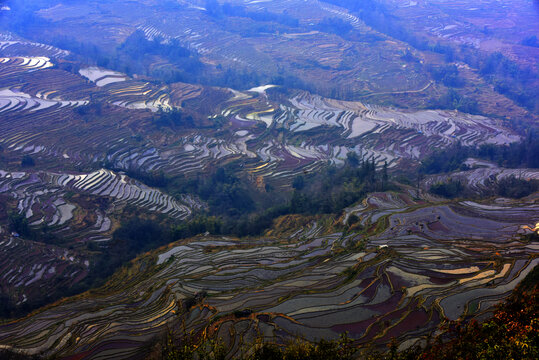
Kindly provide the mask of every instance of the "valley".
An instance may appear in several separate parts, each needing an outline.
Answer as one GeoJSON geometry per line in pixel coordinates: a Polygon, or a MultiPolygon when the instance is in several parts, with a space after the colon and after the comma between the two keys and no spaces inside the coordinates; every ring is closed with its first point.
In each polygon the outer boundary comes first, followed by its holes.
{"type": "Polygon", "coordinates": [[[537,59],[537,3],[525,0],[468,2],[377,0],[369,3],[344,0],[206,1],[124,1],[6,0],[0,6],[0,355],[71,359],[163,359],[168,345],[195,343],[196,351],[222,345],[225,358],[251,358],[264,343],[284,348],[299,341],[316,344],[348,337],[356,358],[370,358],[370,353],[425,347],[455,322],[486,321],[537,265],[539,224],[539,116],[537,59]]]}

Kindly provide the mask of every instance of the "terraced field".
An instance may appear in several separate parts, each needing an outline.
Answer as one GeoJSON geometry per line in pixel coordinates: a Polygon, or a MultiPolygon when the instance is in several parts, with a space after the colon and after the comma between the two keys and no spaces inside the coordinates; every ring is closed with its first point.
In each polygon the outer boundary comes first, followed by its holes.
{"type": "Polygon", "coordinates": [[[111,83],[122,81],[126,81],[126,76],[118,72],[112,71],[104,71],[96,67],[90,67],[79,70],[80,74],[96,84],[96,85],[101,87],[111,83]]]}
{"type": "MultiPolygon", "coordinates": [[[[168,42],[174,39],[201,57],[202,62],[211,66],[252,71],[269,76],[281,69],[316,84],[318,90],[328,95],[336,83],[343,85],[338,87],[354,96],[361,93],[419,90],[429,83],[428,77],[401,61],[400,56],[405,49],[405,44],[385,41],[386,37],[365,25],[356,17],[339,8],[324,3],[314,2],[307,4],[297,1],[283,0],[260,3],[256,2],[233,1],[234,5],[244,6],[249,11],[266,11],[272,14],[285,14],[298,21],[297,25],[278,25],[277,31],[271,29],[255,36],[244,36],[260,23],[244,17],[233,17],[234,21],[225,26],[215,26],[214,20],[197,1],[182,1],[180,7],[163,9],[156,13],[152,8],[161,8],[162,4],[154,1],[136,3],[119,0],[103,6],[91,2],[86,4],[60,4],[39,11],[36,15],[55,24],[45,30],[50,37],[59,37],[58,32],[83,43],[89,42],[107,50],[118,45],[136,29],[142,30],[148,40],[159,39],[168,42]],[[366,39],[376,38],[375,47],[363,40],[356,41],[321,31],[316,30],[315,25],[323,19],[334,17],[349,22],[355,31],[366,39]],[[101,33],[99,43],[92,39],[90,33],[101,33]],[[398,84],[390,79],[399,77],[398,84]],[[355,54],[363,55],[351,61],[355,54]],[[133,16],[129,14],[139,14],[144,16],[133,16]]],[[[171,65],[161,59],[153,65],[171,65]]],[[[424,94],[436,94],[435,90],[428,88],[424,94]]]]}
{"type": "Polygon", "coordinates": [[[45,44],[25,41],[19,41],[12,39],[3,40],[0,36],[0,51],[6,56],[43,56],[57,58],[61,58],[65,57],[70,54],[68,51],[59,49],[53,46],[45,44]]]}
{"type": "Polygon", "coordinates": [[[470,45],[489,52],[499,51],[513,59],[526,64],[536,64],[539,60],[539,51],[531,47],[527,47],[521,44],[522,39],[538,30],[537,22],[538,16],[536,5],[532,2],[517,0],[510,4],[489,0],[478,1],[471,3],[467,1],[448,2],[444,1],[427,2],[423,1],[409,1],[390,0],[383,2],[391,8],[394,14],[409,19],[408,24],[413,30],[440,40],[470,45]]]}
{"type": "Polygon", "coordinates": [[[14,202],[13,212],[21,215],[27,222],[30,229],[43,231],[45,235],[32,241],[26,233],[21,238],[17,232],[11,234],[7,231],[9,223],[0,217],[0,262],[3,268],[0,283],[2,294],[9,297],[10,301],[18,306],[23,306],[28,299],[32,305],[41,304],[59,289],[69,289],[84,279],[90,271],[90,261],[95,261],[95,257],[87,249],[91,242],[95,248],[105,248],[112,237],[112,231],[118,224],[117,213],[127,205],[134,206],[137,210],[163,214],[176,219],[184,219],[190,215],[194,209],[199,209],[204,205],[194,196],[184,196],[181,202],[155,189],[149,187],[124,175],[105,170],[101,170],[86,174],[66,174],[46,172],[8,172],[0,170],[0,200],[5,203],[14,202]]]}
{"type": "Polygon", "coordinates": [[[539,178],[539,172],[535,169],[514,169],[500,168],[492,164],[488,164],[491,166],[485,167],[479,167],[472,170],[455,172],[450,174],[432,176],[424,180],[422,185],[424,189],[428,189],[431,185],[442,182],[446,182],[450,180],[459,181],[475,192],[480,194],[492,186],[492,184],[502,179],[512,176],[516,178],[527,180],[533,179],[538,180],[539,178]]]}
{"type": "MultiPolygon", "coordinates": [[[[241,16],[214,16],[196,0],[175,2],[121,1],[58,4],[33,14],[47,21],[42,36],[73,47],[73,52],[0,32],[0,295],[20,307],[53,302],[51,295],[86,283],[98,257],[124,252],[124,243],[111,242],[115,230],[124,226],[123,215],[162,220],[176,235],[188,219],[211,221],[212,194],[206,204],[195,195],[176,195],[223,171],[254,199],[267,196],[255,192],[283,192],[275,197],[288,202],[293,179],[347,161],[348,153],[395,171],[412,169],[434,150],[454,145],[509,144],[522,138],[506,126],[510,119],[536,121],[536,117],[497,93],[468,65],[456,64],[468,83],[454,92],[468,91],[489,98],[488,105],[503,108],[491,117],[440,109],[424,110],[431,100],[439,99],[449,90],[422,66],[430,62],[439,66],[440,54],[421,52],[368,26],[356,15],[325,2],[289,0],[231,2],[245,7],[241,16]],[[244,76],[247,90],[157,80],[149,74],[183,80],[185,75],[162,50],[171,44],[184,46],[200,70],[201,82],[215,75],[216,83],[227,84],[226,77],[244,76]],[[137,28],[157,51],[137,64],[135,72],[121,57],[129,55],[129,37],[137,28]],[[261,84],[261,79],[275,79],[277,84],[290,82],[313,92],[261,84]],[[338,23],[352,26],[345,35],[325,23],[338,23]],[[156,177],[169,184],[159,189],[145,185],[156,177]],[[27,226],[20,234],[11,231],[16,220],[27,226]],[[259,12],[274,20],[257,20],[252,12],[259,12]],[[95,52],[98,59],[86,58],[85,52],[95,52]],[[95,65],[108,63],[114,70],[95,65]]],[[[507,176],[539,180],[537,169],[504,169],[476,159],[467,159],[472,170],[425,177],[416,189],[402,184],[400,192],[375,192],[336,215],[289,215],[276,219],[263,236],[240,238],[212,235],[208,232],[143,254],[115,273],[103,287],[55,302],[24,317],[0,323],[0,349],[80,359],[143,359],[150,344],[168,330],[192,332],[199,339],[222,339],[231,356],[249,353],[258,337],[280,344],[293,339],[335,339],[347,331],[356,343],[382,347],[396,336],[404,348],[422,340],[444,322],[464,316],[485,317],[538,263],[539,246],[522,236],[539,230],[539,193],[517,200],[504,199],[444,201],[424,191],[435,183],[458,179],[478,194],[507,176]]],[[[462,3],[458,2],[428,18],[427,36],[481,47],[489,45],[464,36],[479,25],[455,22],[446,16],[462,3]]],[[[425,2],[383,1],[403,13],[417,7],[425,16],[425,2]]],[[[372,180],[374,189],[387,188],[387,176],[380,187],[372,178],[354,186],[354,197],[372,180]]],[[[485,9],[491,0],[480,1],[477,9],[485,9]]],[[[241,213],[249,221],[259,213],[241,213]]],[[[129,255],[148,248],[133,246],[129,255]]],[[[237,219],[224,217],[222,227],[237,219]]]]}
{"type": "Polygon", "coordinates": [[[455,319],[464,314],[482,316],[495,303],[504,298],[537,263],[537,246],[520,242],[516,232],[531,231],[539,217],[539,209],[534,199],[502,205],[467,202],[444,204],[415,203],[405,194],[380,193],[372,195],[354,212],[364,219],[366,227],[379,229],[367,238],[359,234],[345,234],[332,230],[331,221],[320,219],[286,236],[242,240],[202,236],[176,244],[140,258],[127,270],[120,272],[96,295],[87,295],[72,299],[27,318],[0,327],[0,344],[33,353],[79,354],[83,358],[93,359],[105,357],[132,358],[142,357],[139,347],[158,334],[165,326],[184,322],[188,332],[192,329],[201,336],[222,338],[231,353],[247,352],[258,336],[279,343],[299,335],[309,340],[336,338],[345,330],[359,343],[371,341],[386,343],[395,335],[407,345],[417,341],[445,319],[455,319]],[[208,296],[181,316],[181,301],[205,291],[208,296]]]}
{"type": "MultiPolygon", "coordinates": [[[[435,148],[442,148],[458,141],[468,145],[485,143],[504,144],[517,141],[518,137],[503,129],[500,124],[486,117],[468,115],[456,112],[430,110],[410,112],[370,105],[359,102],[347,102],[324,98],[306,93],[302,93],[283,104],[274,104],[259,98],[258,102],[244,96],[230,103],[221,113],[240,129],[236,134],[254,142],[249,134],[248,123],[254,121],[265,124],[268,129],[287,129],[294,144],[277,145],[272,140],[258,145],[259,149],[253,151],[263,162],[249,168],[254,173],[270,178],[279,176],[290,164],[294,164],[299,171],[305,163],[323,164],[323,162],[342,163],[348,152],[356,152],[360,158],[367,159],[374,158],[379,166],[387,162],[390,167],[398,166],[399,160],[408,159],[417,160],[435,148]],[[322,135],[328,129],[336,131],[326,136],[322,135]]],[[[305,171],[312,171],[307,166],[305,171]]]]}
{"type": "Polygon", "coordinates": [[[86,257],[78,252],[59,247],[31,241],[3,234],[0,238],[0,245],[2,249],[0,256],[1,271],[0,286],[4,296],[9,296],[9,300],[19,306],[24,306],[27,301],[46,303],[48,297],[60,288],[68,289],[84,279],[89,271],[89,262],[86,257]]]}
{"type": "Polygon", "coordinates": [[[269,86],[256,88],[245,92],[223,89],[215,89],[181,83],[161,86],[130,78],[123,74],[95,67],[81,69],[79,75],[48,68],[49,60],[45,58],[8,58],[0,67],[0,85],[5,87],[0,92],[0,112],[2,116],[0,144],[14,153],[42,157],[45,163],[57,163],[58,159],[73,166],[108,163],[119,169],[139,168],[143,171],[163,171],[169,175],[191,174],[234,158],[245,158],[247,171],[254,177],[264,176],[265,181],[280,186],[288,186],[290,179],[299,174],[313,171],[328,163],[342,163],[349,151],[364,159],[374,158],[380,166],[387,162],[390,167],[398,166],[402,159],[417,160],[433,149],[443,147],[458,141],[464,144],[496,143],[501,144],[517,141],[518,137],[493,119],[447,111],[405,111],[369,105],[365,103],[338,101],[303,92],[282,103],[271,102],[265,94],[269,86]],[[151,130],[151,113],[160,109],[179,108],[183,105],[204,115],[210,123],[219,116],[226,119],[229,136],[224,138],[212,128],[187,129],[179,133],[162,132],[158,135],[137,140],[135,134],[151,130]],[[107,105],[114,118],[89,121],[76,108],[82,105],[107,105]],[[211,96],[219,101],[208,107],[203,100],[211,96]],[[29,81],[22,87],[18,86],[20,76],[29,81]],[[283,130],[281,141],[273,137],[283,130]],[[67,100],[78,95],[80,100],[67,100]]]}
{"type": "Polygon", "coordinates": [[[144,24],[137,25],[138,29],[142,30],[148,39],[178,40],[182,45],[200,54],[204,62],[211,64],[218,63],[225,67],[244,68],[250,71],[255,70],[263,74],[272,74],[279,68],[288,70],[304,79],[315,79],[319,91],[327,93],[337,82],[354,94],[362,92],[404,91],[421,89],[429,80],[422,74],[398,60],[404,48],[401,44],[384,42],[385,37],[364,24],[361,20],[342,9],[322,2],[303,2],[283,0],[260,3],[256,2],[232,1],[231,4],[242,6],[251,11],[266,11],[276,14],[286,14],[299,20],[299,26],[287,26],[280,32],[269,31],[253,36],[244,36],[244,27],[257,25],[252,20],[233,16],[234,22],[229,22],[228,27],[208,26],[214,22],[205,9],[195,2],[187,1],[183,3],[187,6],[181,12],[163,14],[162,18],[145,17],[144,24]],[[322,18],[339,18],[352,25],[353,29],[367,37],[372,36],[379,40],[374,47],[361,41],[351,41],[332,34],[316,30],[315,26],[322,18]],[[350,55],[358,53],[363,55],[354,62],[348,62],[350,55]],[[394,76],[400,79],[399,85],[390,81],[394,76]],[[178,15],[183,21],[177,20],[178,15]]]}
{"type": "MultiPolygon", "coordinates": [[[[76,206],[67,203],[64,198],[67,191],[111,198],[113,206],[119,206],[126,203],[152,211],[158,212],[182,219],[188,216],[192,212],[189,207],[156,189],[151,188],[122,174],[118,174],[111,171],[103,169],[92,173],[84,174],[62,174],[46,172],[29,173],[0,171],[0,193],[9,195],[18,201],[18,211],[30,219],[33,226],[44,223],[50,226],[63,225],[71,219],[76,206]]],[[[109,225],[96,224],[96,228],[108,227],[103,231],[107,231],[110,226],[110,220],[104,219],[109,225]]],[[[202,206],[192,199],[190,203],[196,207],[202,206]]]]}

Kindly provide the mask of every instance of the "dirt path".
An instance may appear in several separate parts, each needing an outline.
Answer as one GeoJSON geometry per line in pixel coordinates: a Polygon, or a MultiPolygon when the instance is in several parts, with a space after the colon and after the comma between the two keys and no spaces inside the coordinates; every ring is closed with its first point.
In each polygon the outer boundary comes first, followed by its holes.
{"type": "Polygon", "coordinates": [[[396,94],[412,93],[416,93],[424,91],[430,87],[430,86],[435,83],[432,81],[430,81],[427,85],[420,89],[416,90],[394,91],[396,92],[385,92],[373,93],[365,95],[360,96],[360,98],[368,97],[376,95],[396,94]]]}

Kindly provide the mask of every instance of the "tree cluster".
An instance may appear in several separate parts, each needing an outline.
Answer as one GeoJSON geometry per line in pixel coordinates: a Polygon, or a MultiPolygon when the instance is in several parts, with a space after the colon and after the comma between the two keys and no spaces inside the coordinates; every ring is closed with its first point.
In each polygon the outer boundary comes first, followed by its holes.
{"type": "Polygon", "coordinates": [[[330,18],[325,18],[317,24],[315,28],[321,32],[332,33],[342,37],[346,36],[353,29],[352,25],[348,22],[340,18],[336,17],[330,18]]]}
{"type": "Polygon", "coordinates": [[[529,195],[539,190],[539,180],[534,180],[536,179],[529,180],[518,178],[514,176],[510,176],[502,179],[497,182],[497,193],[499,196],[511,198],[521,198],[529,195]]]}
{"type": "Polygon", "coordinates": [[[456,180],[451,180],[447,182],[440,182],[435,184],[430,187],[429,191],[434,194],[440,196],[447,198],[453,198],[461,196],[464,189],[464,187],[460,181],[456,180]]]}
{"type": "Polygon", "coordinates": [[[463,112],[473,114],[480,114],[478,103],[477,101],[471,98],[463,96],[458,93],[451,87],[445,94],[440,97],[436,99],[432,99],[428,102],[427,107],[433,109],[454,109],[463,112]]]}
{"type": "Polygon", "coordinates": [[[434,80],[438,81],[449,87],[461,87],[465,85],[465,80],[459,76],[459,71],[456,65],[446,65],[442,66],[436,66],[438,67],[430,66],[426,68],[431,74],[434,80]]]}
{"type": "Polygon", "coordinates": [[[387,171],[387,165],[384,165],[381,171],[377,171],[374,161],[375,159],[360,161],[354,153],[349,153],[346,163],[343,167],[338,167],[334,166],[330,167],[321,174],[306,179],[296,178],[292,184],[295,189],[290,202],[290,213],[315,214],[320,214],[329,213],[338,214],[346,207],[362,199],[367,193],[375,191],[384,191],[390,188],[387,171]]]}
{"type": "Polygon", "coordinates": [[[434,174],[445,173],[457,170],[466,170],[467,166],[463,163],[470,157],[491,161],[498,164],[498,166],[509,168],[519,168],[523,167],[532,168],[539,168],[539,140],[533,131],[530,131],[524,140],[506,145],[483,144],[477,147],[466,147],[458,143],[443,150],[439,150],[435,151],[421,161],[419,171],[424,174],[434,174]]]}

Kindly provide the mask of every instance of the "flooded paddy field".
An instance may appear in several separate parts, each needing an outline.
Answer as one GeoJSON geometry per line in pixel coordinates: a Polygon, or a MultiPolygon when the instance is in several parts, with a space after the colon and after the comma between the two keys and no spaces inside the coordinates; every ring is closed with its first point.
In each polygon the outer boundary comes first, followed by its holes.
{"type": "Polygon", "coordinates": [[[213,236],[200,236],[145,255],[115,275],[103,289],[67,300],[20,320],[0,326],[0,343],[20,350],[63,354],[76,353],[85,358],[97,358],[112,354],[117,358],[136,358],[137,349],[166,328],[181,323],[202,336],[222,339],[231,353],[247,351],[259,335],[269,341],[281,343],[300,335],[308,340],[337,338],[345,330],[359,344],[373,340],[381,345],[395,336],[402,341],[418,342],[446,319],[453,320],[465,315],[482,316],[496,303],[506,297],[516,285],[537,263],[537,248],[521,241],[517,231],[532,227],[539,219],[539,207],[532,201],[514,202],[500,206],[462,202],[443,204],[416,203],[405,195],[378,193],[365,200],[363,209],[356,207],[354,211],[360,217],[366,217],[365,224],[383,224],[371,235],[336,232],[325,224],[314,221],[288,237],[239,239],[213,236]],[[379,217],[375,215],[390,209],[394,210],[379,217]]]}
{"type": "MultiPolygon", "coordinates": [[[[361,102],[340,101],[302,92],[289,99],[275,102],[265,93],[273,87],[269,85],[243,92],[178,83],[163,85],[132,78],[118,72],[96,67],[84,67],[76,74],[55,68],[57,59],[42,57],[7,57],[0,59],[0,110],[3,120],[0,124],[0,144],[14,154],[29,155],[39,158],[42,165],[55,169],[61,164],[78,167],[90,165],[97,169],[106,163],[113,168],[126,170],[135,167],[144,172],[163,172],[172,176],[193,174],[234,159],[244,159],[244,170],[254,178],[260,177],[276,186],[283,186],[299,174],[312,172],[327,164],[342,164],[350,151],[361,159],[374,159],[379,167],[386,163],[391,168],[397,168],[408,161],[416,162],[435,148],[443,148],[459,142],[463,144],[505,144],[518,141],[519,137],[494,119],[451,111],[432,110],[407,111],[371,105],[361,102]],[[154,126],[155,112],[175,110],[196,114],[194,127],[172,132],[154,126]],[[217,118],[225,132],[216,129],[217,118]]],[[[43,49],[27,43],[30,48],[43,49]]]]}

